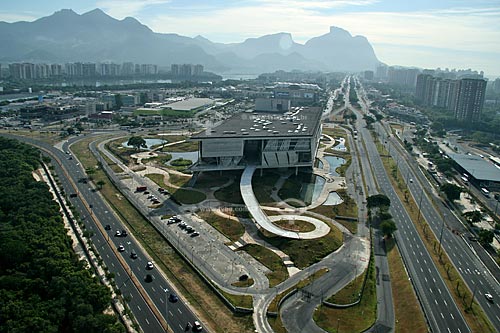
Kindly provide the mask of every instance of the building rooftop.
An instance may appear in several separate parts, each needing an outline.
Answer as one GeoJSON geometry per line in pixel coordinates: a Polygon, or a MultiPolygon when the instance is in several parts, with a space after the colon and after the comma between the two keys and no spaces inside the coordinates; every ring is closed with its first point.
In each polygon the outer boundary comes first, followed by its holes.
{"type": "Polygon", "coordinates": [[[214,103],[214,100],[213,100],[209,98],[190,98],[184,100],[168,104],[166,107],[172,109],[172,110],[187,111],[193,110],[203,106],[209,105],[214,103]]]}
{"type": "Polygon", "coordinates": [[[498,168],[492,163],[476,155],[460,154],[448,153],[449,156],[458,164],[476,179],[480,180],[500,182],[500,169],[498,168]]]}
{"type": "Polygon", "coordinates": [[[290,111],[283,113],[257,112],[241,112],[233,116],[214,128],[209,128],[205,131],[199,133],[192,136],[195,140],[211,138],[231,138],[250,137],[257,138],[279,136],[279,137],[288,136],[292,137],[303,136],[312,136],[320,124],[321,108],[317,107],[293,107],[290,111]]]}

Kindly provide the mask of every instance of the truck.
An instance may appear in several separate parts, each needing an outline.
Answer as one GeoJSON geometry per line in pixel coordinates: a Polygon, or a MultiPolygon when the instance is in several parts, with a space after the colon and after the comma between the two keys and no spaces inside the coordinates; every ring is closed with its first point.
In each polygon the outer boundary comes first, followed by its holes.
{"type": "Polygon", "coordinates": [[[147,190],[147,186],[137,186],[136,188],[136,192],[143,192],[147,190]]]}

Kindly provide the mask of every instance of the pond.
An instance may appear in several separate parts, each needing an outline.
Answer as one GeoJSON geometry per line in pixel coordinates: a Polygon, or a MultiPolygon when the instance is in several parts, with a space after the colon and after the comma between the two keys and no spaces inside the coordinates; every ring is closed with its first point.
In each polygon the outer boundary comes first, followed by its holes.
{"type": "MultiPolygon", "coordinates": [[[[145,139],[147,148],[140,148],[143,150],[151,150],[151,147],[163,144],[168,142],[167,140],[159,139],[155,139],[147,138],[145,139]]],[[[126,141],[122,143],[122,146],[128,148],[135,148],[132,146],[127,145],[127,144],[128,141],[126,141]]]]}
{"type": "Polygon", "coordinates": [[[341,204],[343,201],[343,199],[339,196],[337,192],[330,192],[327,198],[323,204],[323,205],[328,206],[332,206],[341,204]]]}
{"type": "Polygon", "coordinates": [[[167,162],[167,165],[170,165],[170,162],[171,161],[181,158],[189,160],[191,160],[193,164],[197,162],[198,160],[198,151],[193,151],[195,152],[166,152],[171,155],[173,156],[169,162],[167,162]]]}
{"type": "Polygon", "coordinates": [[[325,155],[324,157],[330,165],[330,169],[329,174],[333,176],[339,176],[339,174],[335,171],[336,169],[337,168],[345,163],[345,159],[339,157],[333,156],[329,156],[325,155]]]}
{"type": "Polygon", "coordinates": [[[325,179],[322,177],[314,175],[314,183],[304,183],[301,192],[301,197],[305,199],[303,200],[307,203],[312,203],[318,198],[322,191],[325,183],[325,179]]]}

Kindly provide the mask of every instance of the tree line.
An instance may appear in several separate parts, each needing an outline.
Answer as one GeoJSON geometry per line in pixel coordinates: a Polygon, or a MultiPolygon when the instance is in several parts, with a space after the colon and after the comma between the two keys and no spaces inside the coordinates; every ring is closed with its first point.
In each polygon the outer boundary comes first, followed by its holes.
{"type": "Polygon", "coordinates": [[[17,141],[0,137],[0,194],[0,272],[0,332],[123,332],[124,328],[117,320],[116,316],[103,313],[110,307],[111,299],[110,290],[99,282],[86,267],[86,263],[79,260],[72,248],[72,240],[67,234],[59,208],[44,182],[38,182],[32,177],[32,172],[39,167],[40,154],[38,150],[17,141]]]}

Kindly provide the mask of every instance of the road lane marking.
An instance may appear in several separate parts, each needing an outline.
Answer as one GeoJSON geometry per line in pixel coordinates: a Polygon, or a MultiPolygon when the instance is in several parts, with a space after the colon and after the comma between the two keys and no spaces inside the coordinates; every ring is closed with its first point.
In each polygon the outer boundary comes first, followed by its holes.
{"type": "Polygon", "coordinates": [[[444,316],[442,312],[440,314],[442,318],[443,320],[444,318],[444,316]]]}
{"type": "Polygon", "coordinates": [[[179,308],[177,309],[180,314],[182,314],[182,312],[179,308]]]}
{"type": "Polygon", "coordinates": [[[452,313],[450,313],[451,318],[454,320],[455,319],[452,313]]]}
{"type": "Polygon", "coordinates": [[[150,323],[146,317],[145,319],[147,324],[150,325],[150,323]]]}
{"type": "Polygon", "coordinates": [[[139,305],[137,305],[138,310],[141,311],[142,311],[139,305]]]}

